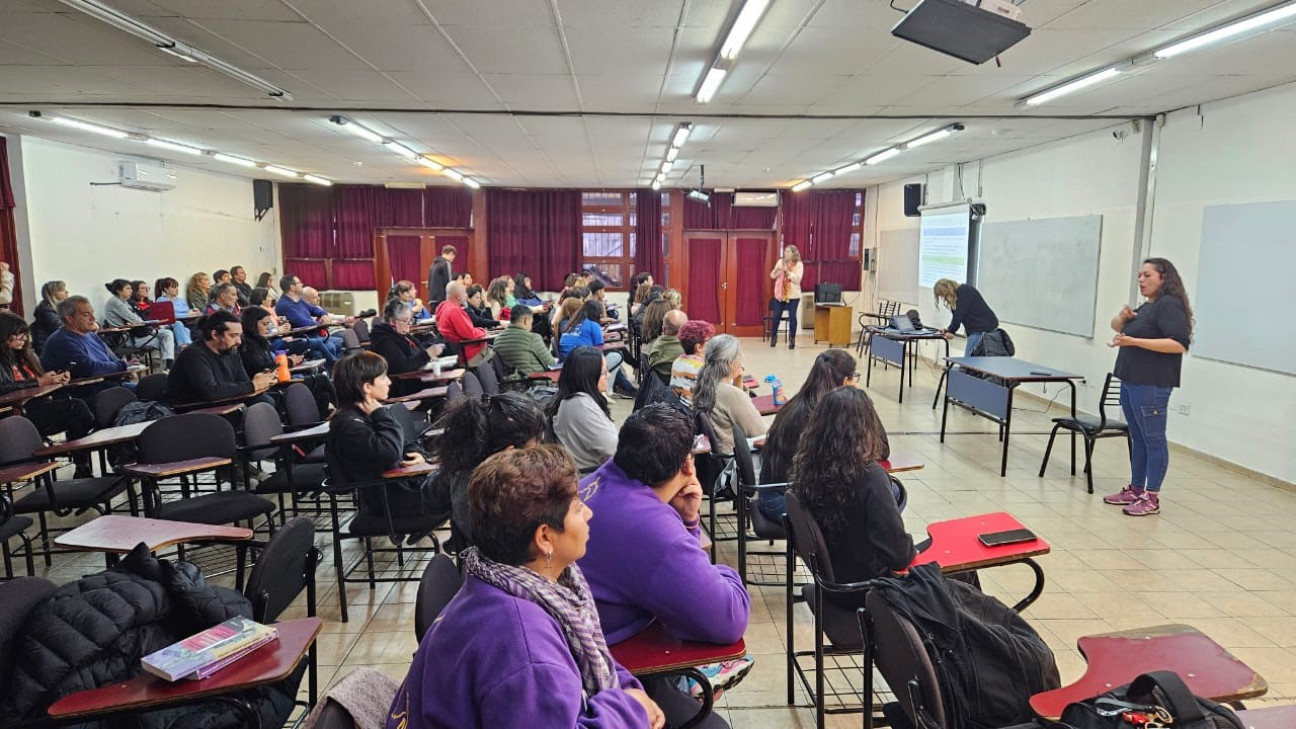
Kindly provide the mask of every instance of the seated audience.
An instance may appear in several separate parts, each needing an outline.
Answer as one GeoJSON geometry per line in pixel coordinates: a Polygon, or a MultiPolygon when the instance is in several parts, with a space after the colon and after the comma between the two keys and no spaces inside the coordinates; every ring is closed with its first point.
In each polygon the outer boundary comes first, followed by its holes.
{"type": "Polygon", "coordinates": [[[667,312],[662,321],[661,334],[653,343],[648,353],[648,365],[665,380],[669,379],[676,359],[684,354],[683,347],[678,336],[681,327],[688,322],[687,316],[683,311],[676,309],[667,312]]]}
{"type": "Polygon", "coordinates": [[[241,314],[242,308],[239,301],[237,288],[231,283],[218,283],[210,290],[210,300],[204,311],[204,316],[219,311],[225,311],[237,316],[241,314]]]}
{"type": "MultiPolygon", "coordinates": [[[[280,287],[284,293],[275,306],[275,311],[278,316],[286,318],[293,329],[298,329],[320,324],[321,317],[328,317],[328,313],[320,307],[311,304],[303,298],[304,287],[300,279],[290,273],[281,278],[280,287]]],[[[321,358],[325,359],[330,365],[338,360],[343,349],[340,342],[331,338],[321,337],[316,333],[307,337],[311,351],[321,358]]]]}
{"type": "MultiPolygon", "coordinates": [[[[581,481],[580,494],[599,518],[591,523],[590,548],[579,563],[588,580],[609,644],[620,643],[657,620],[680,640],[725,644],[741,639],[749,621],[750,599],[737,572],[723,564],[713,565],[699,543],[701,490],[692,456],[694,431],[690,416],[677,408],[654,403],[632,413],[621,428],[614,457],[581,481]]],[[[697,703],[680,692],[672,680],[656,679],[645,684],[650,694],[662,707],[670,724],[677,725],[697,712],[697,703]]],[[[724,726],[718,716],[707,726],[724,726]]]]}
{"type": "MultiPolygon", "coordinates": [[[[423,344],[410,334],[413,316],[410,306],[398,298],[388,300],[384,307],[382,320],[371,329],[370,350],[386,359],[389,375],[397,375],[417,371],[441,354],[444,348],[442,343],[423,344]]],[[[411,394],[424,388],[424,384],[416,379],[395,380],[392,391],[396,397],[411,394]]]]}
{"type": "MultiPolygon", "coordinates": [[[[600,308],[597,302],[588,301],[564,323],[558,347],[560,357],[564,358],[574,349],[581,346],[602,347],[605,343],[602,327],[598,320],[600,308]]],[[[609,373],[614,377],[614,394],[632,400],[637,394],[637,388],[621,370],[623,355],[618,350],[605,353],[609,373]]]]}
{"type": "Polygon", "coordinates": [[[410,307],[415,321],[429,318],[432,314],[417,297],[417,289],[413,282],[406,280],[402,280],[393,285],[386,300],[398,299],[410,307]]]}
{"type": "Polygon", "coordinates": [[[581,472],[588,472],[602,465],[615,452],[617,444],[617,429],[612,420],[606,397],[608,373],[603,353],[593,347],[581,346],[572,351],[564,362],[558,384],[558,393],[549,408],[548,414],[551,420],[555,437],[568,449],[581,472]]]}
{"type": "Polygon", "coordinates": [[[224,283],[232,283],[232,277],[229,271],[224,269],[219,269],[212,274],[213,285],[224,283]]]}
{"type": "MultiPolygon", "coordinates": [[[[3,310],[0,314],[0,396],[19,390],[55,385],[66,385],[70,378],[69,372],[46,372],[32,348],[29,325],[20,316],[3,310]]],[[[29,400],[23,405],[22,414],[33,423],[43,437],[64,432],[69,440],[88,435],[95,425],[95,418],[84,401],[68,396],[59,390],[48,396],[29,400]]],[[[76,468],[75,478],[91,477],[90,454],[87,450],[74,453],[76,468]]]]}
{"type": "Polygon", "coordinates": [[[691,402],[694,410],[708,418],[718,442],[711,444],[718,454],[733,454],[735,446],[747,447],[747,444],[734,444],[732,426],[736,422],[750,439],[767,433],[767,425],[750,398],[742,388],[743,356],[738,340],[731,335],[724,334],[715,337],[708,342],[704,351],[705,361],[693,389],[691,402]]]}
{"type": "Polygon", "coordinates": [[[104,286],[112,294],[106,302],[103,317],[104,326],[110,328],[133,327],[123,339],[130,345],[137,348],[157,349],[163,361],[163,369],[169,369],[176,356],[174,333],[168,328],[156,328],[145,325],[143,319],[133,310],[128,302],[133,292],[130,282],[124,279],[116,279],[104,286]]]}
{"type": "Polygon", "coordinates": [[[604,318],[616,318],[614,311],[609,312],[609,307],[606,301],[606,286],[602,280],[598,279],[592,279],[588,287],[590,294],[589,299],[597,302],[601,310],[600,321],[604,318]]]}
{"type": "Polygon", "coordinates": [[[204,272],[198,272],[193,274],[187,282],[185,295],[187,304],[191,310],[202,312],[206,309],[210,299],[209,294],[212,282],[208,274],[204,272]]]}
{"type": "Polygon", "coordinates": [[[662,326],[666,313],[676,309],[665,297],[659,297],[648,304],[644,307],[642,324],[640,331],[641,346],[644,351],[651,351],[651,347],[662,333],[662,326]]]}
{"type": "Polygon", "coordinates": [[[339,406],[331,418],[325,451],[330,473],[342,484],[380,484],[358,489],[359,519],[381,519],[385,525],[389,513],[397,535],[409,534],[411,544],[444,522],[449,516],[449,505],[443,497],[439,499],[432,476],[388,482],[381,477],[385,471],[425,463],[429,456],[419,445],[405,442],[402,427],[383,404],[388,397],[391,382],[383,358],[371,352],[361,352],[342,359],[332,371],[339,406]]]}
{"type": "Polygon", "coordinates": [[[643,328],[644,319],[647,313],[647,307],[655,301],[661,298],[664,288],[656,285],[649,285],[649,286],[639,307],[631,317],[630,323],[633,329],[642,332],[643,328]]]}
{"type": "Polygon", "coordinates": [[[472,543],[472,524],[470,519],[468,485],[473,470],[489,457],[503,450],[532,448],[543,441],[545,430],[545,415],[531,398],[519,393],[503,393],[489,398],[461,398],[448,405],[437,422],[437,427],[443,428],[450,437],[441,437],[436,443],[436,454],[441,464],[437,482],[439,492],[447,496],[452,506],[452,527],[455,543],[464,549],[472,543]]]}
{"type": "Polygon", "coordinates": [[[479,285],[475,284],[467,287],[466,291],[467,299],[465,307],[474,326],[491,329],[500,327],[500,322],[492,316],[491,310],[484,301],[484,289],[479,285]]]}
{"type": "MultiPolygon", "coordinates": [[[[805,382],[796,394],[777,413],[769,430],[765,445],[761,451],[761,483],[788,483],[800,438],[819,402],[830,392],[841,387],[853,387],[858,384],[859,374],[856,370],[856,360],[845,349],[827,349],[817,355],[805,382]]],[[[761,510],[770,520],[781,521],[784,510],[784,493],[769,490],[759,492],[761,510]]],[[[881,445],[880,459],[886,459],[889,455],[889,444],[880,420],[872,425],[881,445]]]]}
{"type": "Polygon", "coordinates": [[[494,355],[493,350],[483,341],[468,341],[480,340],[486,336],[486,331],[473,325],[464,307],[467,300],[466,287],[458,281],[452,281],[446,288],[446,299],[439,304],[435,313],[438,329],[445,341],[457,345],[461,350],[461,356],[468,368],[474,368],[489,361],[494,355]]]}
{"type": "Polygon", "coordinates": [[[590,590],[575,562],[585,554],[592,514],[577,495],[575,469],[566,454],[556,446],[508,452],[493,456],[472,474],[471,509],[474,521],[486,525],[478,531],[477,546],[463,553],[465,583],[422,639],[407,676],[389,711],[387,729],[534,727],[663,727],[664,715],[629,672],[614,661],[601,630],[590,590]]]}
{"type": "MultiPolygon", "coordinates": [[[[278,380],[273,372],[260,371],[250,376],[244,368],[239,349],[243,334],[242,324],[236,316],[226,311],[217,311],[199,320],[197,331],[199,340],[181,352],[167,377],[166,400],[171,406],[226,400],[254,393],[263,393],[278,380]]],[[[272,399],[262,394],[258,400],[273,404],[272,399]]]]}
{"type": "MultiPolygon", "coordinates": [[[[914,542],[905,529],[886,471],[878,464],[885,442],[875,426],[879,419],[867,394],[854,387],[838,387],[823,397],[812,413],[793,461],[791,490],[821,528],[836,580],[843,583],[867,580],[908,568],[915,554],[914,542]]],[[[828,599],[850,608],[862,607],[863,594],[841,595],[827,594],[828,599]]]]}
{"type": "Polygon", "coordinates": [[[491,281],[486,293],[486,301],[489,307],[491,317],[502,322],[509,320],[512,308],[517,303],[512,293],[515,285],[512,279],[507,276],[500,276],[491,281]]]}
{"type": "Polygon", "coordinates": [[[703,353],[705,344],[714,336],[714,326],[708,322],[697,320],[690,320],[681,327],[678,336],[683,354],[676,358],[671,368],[670,379],[670,386],[685,404],[691,406],[693,392],[698,375],[704,363],[703,353]]]}
{"type": "Polygon", "coordinates": [[[184,320],[189,314],[191,310],[185,298],[179,295],[179,283],[175,278],[165,277],[156,280],[155,289],[157,296],[156,302],[171,302],[176,321],[170,325],[177,348],[181,348],[191,343],[192,339],[188,324],[184,320]]]}
{"type": "MultiPolygon", "coordinates": [[[[46,371],[67,371],[73,380],[123,372],[129,364],[111,352],[96,332],[99,328],[93,307],[85,296],[73,295],[59,302],[57,312],[62,324],[47,341],[41,357],[41,364],[46,371]]],[[[75,387],[69,394],[92,404],[94,397],[102,390],[121,384],[133,388],[134,383],[104,381],[75,387]]]]}
{"type": "MultiPolygon", "coordinates": [[[[635,285],[631,290],[631,303],[629,309],[631,318],[636,317],[643,306],[652,288],[652,284],[642,282],[635,285]]],[[[636,274],[636,280],[640,276],[646,274],[636,274]]]]}
{"type": "Polygon", "coordinates": [[[662,293],[662,297],[671,305],[672,309],[680,309],[682,306],[682,294],[677,289],[669,288],[662,293]]]}
{"type": "Polygon", "coordinates": [[[515,285],[513,293],[519,303],[525,304],[531,306],[539,306],[544,303],[532,288],[532,278],[523,272],[518,272],[514,278],[515,285]]]}
{"type": "Polygon", "coordinates": [[[41,300],[36,307],[34,313],[34,319],[31,325],[31,332],[33,347],[38,354],[43,352],[45,343],[54,332],[62,325],[57,310],[57,305],[69,296],[65,281],[53,280],[42,285],[41,292],[41,300]]]}
{"type": "Polygon", "coordinates": [[[271,289],[260,287],[254,288],[249,296],[249,305],[263,307],[272,311],[277,303],[278,298],[271,289]]]}
{"type": "Polygon", "coordinates": [[[252,289],[251,285],[247,283],[247,274],[245,268],[237,265],[230,268],[231,282],[236,290],[239,308],[249,306],[252,289]]]}
{"type": "Polygon", "coordinates": [[[509,320],[509,326],[493,341],[493,349],[509,370],[523,374],[546,371],[554,364],[555,358],[540,335],[532,331],[533,317],[531,309],[526,304],[518,304],[512,308],[509,320]]]}
{"type": "Polygon", "coordinates": [[[559,344],[560,339],[568,324],[582,308],[584,303],[581,299],[573,295],[568,295],[561,299],[558,306],[553,307],[550,317],[550,321],[554,332],[558,334],[554,343],[556,349],[559,344]]]}
{"type": "Polygon", "coordinates": [[[282,295],[280,290],[275,287],[274,274],[270,271],[260,273],[254,288],[263,288],[269,291],[273,296],[276,300],[282,295]]]}
{"type": "MultiPolygon", "coordinates": [[[[258,372],[277,371],[276,357],[280,354],[287,356],[289,365],[294,366],[301,364],[303,360],[302,354],[292,352],[291,342],[286,342],[281,338],[270,338],[275,326],[275,316],[266,308],[259,306],[249,306],[243,310],[240,318],[243,334],[239,352],[245,371],[249,377],[254,377],[258,372]]],[[[322,418],[326,416],[336,399],[330,379],[325,373],[308,373],[293,375],[311,390],[322,418]]]]}
{"type": "Polygon", "coordinates": [[[148,321],[150,307],[153,302],[150,298],[150,292],[148,284],[142,280],[134,280],[129,282],[132,288],[132,294],[128,302],[132,309],[143,319],[148,321]]]}

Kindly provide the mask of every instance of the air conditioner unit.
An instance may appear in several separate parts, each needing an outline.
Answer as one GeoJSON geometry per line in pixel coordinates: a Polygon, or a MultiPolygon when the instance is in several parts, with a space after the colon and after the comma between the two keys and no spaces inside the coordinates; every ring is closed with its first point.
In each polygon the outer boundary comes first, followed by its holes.
{"type": "Polygon", "coordinates": [[[779,203],[779,193],[776,191],[739,191],[735,193],[733,206],[738,207],[778,207],[779,203]]]}
{"type": "Polygon", "coordinates": [[[123,187],[153,191],[166,191],[174,189],[177,184],[177,176],[173,170],[157,165],[127,161],[119,162],[120,183],[123,187]]]}
{"type": "Polygon", "coordinates": [[[331,314],[343,316],[354,316],[357,311],[353,293],[348,291],[326,290],[320,292],[321,307],[331,314]]]}

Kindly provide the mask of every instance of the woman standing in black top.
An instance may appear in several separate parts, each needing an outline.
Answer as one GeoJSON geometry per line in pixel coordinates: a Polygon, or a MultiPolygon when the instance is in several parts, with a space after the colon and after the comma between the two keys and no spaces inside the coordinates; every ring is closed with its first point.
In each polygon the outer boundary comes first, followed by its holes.
{"type": "Polygon", "coordinates": [[[1111,326],[1117,333],[1109,346],[1120,348],[1113,373],[1121,380],[1120,403],[1130,434],[1131,481],[1121,492],[1105,496],[1105,503],[1124,506],[1123,512],[1134,517],[1159,513],[1159,493],[1168,465],[1169,456],[1166,432],[1168,404],[1172,389],[1179,386],[1182,358],[1191,341],[1192,311],[1183,282],[1173,264],[1164,258],[1151,258],[1144,261],[1138,275],[1139,293],[1148,300],[1133,311],[1127,305],[1112,319],[1111,326]]]}
{"type": "MultiPolygon", "coordinates": [[[[867,580],[908,568],[915,554],[913,539],[906,531],[885,469],[879,464],[884,440],[874,424],[879,421],[871,401],[862,390],[852,387],[840,387],[825,395],[811,416],[793,463],[792,490],[822,529],[836,581],[843,583],[867,580]]],[[[861,607],[862,595],[836,596],[845,606],[861,607]]]]}
{"type": "Polygon", "coordinates": [[[933,290],[938,308],[942,303],[951,311],[952,319],[947,328],[939,332],[950,340],[962,325],[967,330],[965,350],[966,356],[972,356],[984,334],[998,330],[999,324],[997,317],[977,289],[969,284],[960,284],[950,279],[940,279],[934,284],[933,290]]]}

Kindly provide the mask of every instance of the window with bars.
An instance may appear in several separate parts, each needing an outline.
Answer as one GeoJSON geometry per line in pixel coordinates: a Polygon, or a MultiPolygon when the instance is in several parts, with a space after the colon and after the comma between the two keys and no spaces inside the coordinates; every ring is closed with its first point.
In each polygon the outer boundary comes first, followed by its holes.
{"type": "Polygon", "coordinates": [[[637,243],[635,229],[637,219],[635,207],[637,193],[620,191],[583,191],[582,196],[582,268],[601,280],[609,290],[626,291],[634,272],[634,256],[637,243]]]}

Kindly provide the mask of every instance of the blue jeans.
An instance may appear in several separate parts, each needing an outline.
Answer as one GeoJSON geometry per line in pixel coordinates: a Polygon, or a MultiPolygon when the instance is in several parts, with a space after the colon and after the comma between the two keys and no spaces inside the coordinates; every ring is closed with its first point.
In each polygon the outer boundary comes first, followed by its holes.
{"type": "Polygon", "coordinates": [[[1122,411],[1130,431],[1131,486],[1144,489],[1158,493],[1168,468],[1169,456],[1166,432],[1168,405],[1172,388],[1159,386],[1122,383],[1120,397],[1122,411]]]}
{"type": "Polygon", "coordinates": [[[983,332],[975,332],[977,333],[968,332],[966,335],[965,356],[973,356],[973,353],[980,342],[985,333],[983,332]]]}
{"type": "Polygon", "coordinates": [[[784,312],[787,312],[788,322],[788,336],[790,340],[795,338],[797,329],[797,314],[801,298],[797,297],[783,303],[777,299],[771,299],[770,308],[772,317],[771,334],[772,339],[777,339],[777,335],[784,312]]]}

